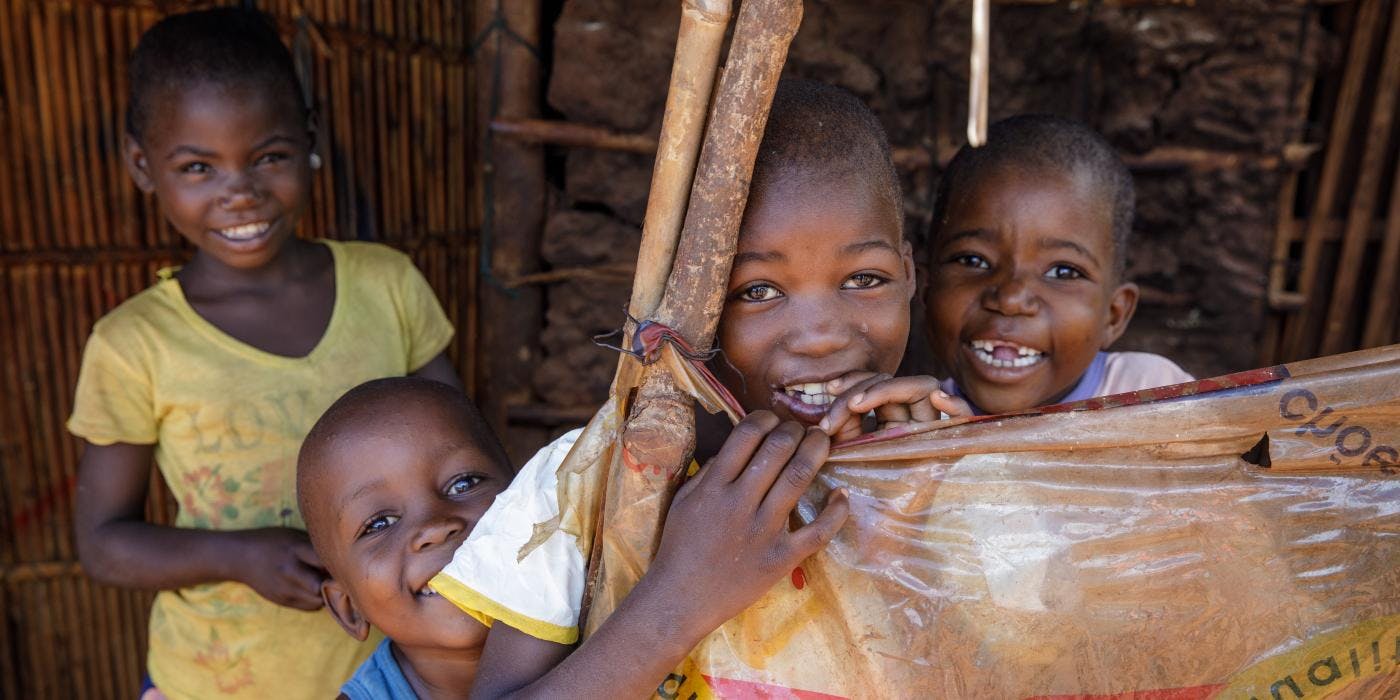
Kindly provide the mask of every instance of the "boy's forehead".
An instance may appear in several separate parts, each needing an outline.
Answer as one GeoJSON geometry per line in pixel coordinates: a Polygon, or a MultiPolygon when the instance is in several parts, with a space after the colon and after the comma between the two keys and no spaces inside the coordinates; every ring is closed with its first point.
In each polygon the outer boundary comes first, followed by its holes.
{"type": "MultiPolygon", "coordinates": [[[[766,234],[777,231],[803,231],[802,243],[812,242],[839,229],[856,229],[870,237],[886,240],[897,249],[902,238],[899,203],[887,201],[869,180],[858,175],[805,174],[781,179],[751,195],[739,241],[740,249],[751,248],[768,242],[766,234]]],[[[791,239],[789,245],[799,242],[791,239]]]]}
{"type": "Polygon", "coordinates": [[[1038,230],[1112,252],[1113,236],[1112,203],[1100,184],[1090,174],[1073,170],[1001,166],[991,168],[971,179],[949,198],[948,220],[940,227],[942,236],[960,233],[966,218],[976,218],[981,223],[997,222],[1038,230]]]}

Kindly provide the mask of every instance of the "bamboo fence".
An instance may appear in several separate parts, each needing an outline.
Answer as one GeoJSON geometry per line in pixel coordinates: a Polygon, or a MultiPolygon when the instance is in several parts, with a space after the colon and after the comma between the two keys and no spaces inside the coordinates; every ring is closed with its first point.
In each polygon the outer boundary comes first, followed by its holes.
{"type": "MultiPolygon", "coordinates": [[[[1290,170],[1281,189],[1274,249],[1270,267],[1268,300],[1271,312],[1260,346],[1260,364],[1271,364],[1400,342],[1400,164],[1396,114],[1400,93],[1400,3],[1395,0],[1360,0],[1340,10],[1349,41],[1335,86],[1318,81],[1317,88],[1335,87],[1335,93],[1320,96],[1326,112],[1308,120],[1329,126],[1316,143],[1296,143],[1293,148],[1301,157],[1292,160],[1312,165],[1290,170]]],[[[1303,86],[1298,101],[1305,104],[1313,98],[1311,85],[1303,86]]]]}
{"type": "MultiPolygon", "coordinates": [[[[116,304],[152,283],[157,268],[185,259],[188,250],[128,179],[119,160],[126,96],[125,61],[142,31],[165,13],[218,3],[0,0],[0,147],[6,166],[0,172],[0,530],[0,698],[132,698],[142,682],[150,594],[98,586],[82,576],[70,531],[78,444],[65,429],[84,342],[93,323],[116,304]]],[[[451,0],[387,1],[278,0],[256,4],[274,16],[304,65],[322,124],[318,151],[326,165],[315,175],[313,202],[301,232],[309,236],[383,241],[407,251],[432,284],[459,333],[450,352],[469,386],[475,382],[479,253],[472,136],[476,122],[471,48],[477,32],[470,7],[451,0]]],[[[174,507],[163,487],[154,490],[149,512],[159,522],[173,519],[174,507]]]]}

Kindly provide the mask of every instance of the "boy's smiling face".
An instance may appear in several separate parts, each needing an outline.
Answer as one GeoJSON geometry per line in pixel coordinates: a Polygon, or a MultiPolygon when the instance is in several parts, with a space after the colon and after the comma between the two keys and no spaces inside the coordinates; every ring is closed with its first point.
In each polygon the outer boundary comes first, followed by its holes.
{"type": "Polygon", "coordinates": [[[855,178],[821,182],[793,178],[778,181],[751,202],[743,224],[717,337],[725,355],[715,366],[747,410],[771,409],[781,418],[816,424],[824,415],[833,396],[822,384],[857,370],[894,373],[906,348],[914,276],[910,248],[900,235],[898,207],[881,200],[872,187],[855,178]]]}
{"type": "Polygon", "coordinates": [[[310,503],[305,510],[315,544],[332,576],[322,588],[329,609],[352,635],[363,638],[369,623],[376,625],[402,649],[410,653],[415,649],[480,650],[488,629],[427,588],[428,581],[441,570],[511,478],[506,465],[470,434],[460,413],[447,403],[410,395],[392,408],[354,421],[318,450],[315,476],[303,485],[310,503]]]}
{"type": "Polygon", "coordinates": [[[1111,206],[1087,178],[1064,172],[1028,171],[998,167],[979,174],[950,197],[944,221],[930,250],[930,274],[926,295],[927,321],[935,354],[966,396],[985,412],[1001,413],[1054,403],[1072,390],[1095,356],[1120,336],[1135,309],[1138,293],[1136,285],[1119,283],[1116,269],[1111,206]]]}

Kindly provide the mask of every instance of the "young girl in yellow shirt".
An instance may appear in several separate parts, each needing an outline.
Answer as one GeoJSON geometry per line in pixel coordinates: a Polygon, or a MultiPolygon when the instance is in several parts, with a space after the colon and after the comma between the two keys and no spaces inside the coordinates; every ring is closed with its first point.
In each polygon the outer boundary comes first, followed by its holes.
{"type": "Polygon", "coordinates": [[[158,693],[173,698],[329,698],[376,644],[349,639],[320,608],[322,571],[296,507],[295,468],[299,444],[318,416],[346,390],[372,378],[414,374],[461,386],[443,353],[454,331],[428,285],[405,255],[376,244],[302,240],[293,235],[311,197],[315,128],[289,55],[266,16],[247,11],[218,9],[168,17],[145,33],[131,59],[126,165],[138,188],[156,195],[163,215],[197,250],[186,266],[163,272],[155,285],[123,303],[95,325],[85,353],[69,430],[87,442],[79,470],[76,535],[87,574],[110,585],[159,590],[151,615],[147,671],[158,693]],[[143,513],[153,459],[180,505],[174,526],[150,524],[143,513]]]}

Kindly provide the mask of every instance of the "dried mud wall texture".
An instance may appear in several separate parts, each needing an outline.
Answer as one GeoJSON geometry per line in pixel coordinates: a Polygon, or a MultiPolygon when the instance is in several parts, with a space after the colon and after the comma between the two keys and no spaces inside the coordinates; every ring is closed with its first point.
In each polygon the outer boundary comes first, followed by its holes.
{"type": "MultiPolygon", "coordinates": [[[[1141,349],[1166,354],[1200,377],[1250,367],[1264,314],[1264,294],[1280,174],[1271,159],[1304,133],[1305,97],[1321,56],[1335,54],[1336,43],[1306,6],[1261,1],[1189,6],[1104,7],[1096,4],[996,5],[992,16],[991,119],[1029,111],[1077,116],[1100,130],[1126,157],[1150,160],[1165,149],[1188,149],[1239,157],[1228,167],[1183,168],[1137,167],[1138,215],[1128,274],[1144,289],[1138,314],[1118,349],[1141,349]]],[[[787,73],[839,84],[863,98],[879,116],[895,147],[919,149],[945,157],[964,141],[969,4],[896,0],[833,0],[807,3],[803,25],[791,49],[787,73]]],[[[569,0],[554,25],[547,106],[565,120],[654,135],[659,128],[678,18],[678,3],[640,3],[621,0],[569,0]]],[[[635,258],[650,176],[651,157],[570,147],[556,152],[563,165],[551,171],[556,194],[544,236],[543,259],[550,269],[628,262],[635,258]]],[[[563,281],[549,286],[543,360],[533,377],[541,399],[558,407],[596,405],[605,395],[615,358],[588,342],[588,335],[619,327],[628,292],[626,280],[563,281]]],[[[907,229],[917,248],[923,248],[938,169],[905,170],[907,229]]]]}

